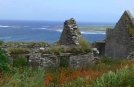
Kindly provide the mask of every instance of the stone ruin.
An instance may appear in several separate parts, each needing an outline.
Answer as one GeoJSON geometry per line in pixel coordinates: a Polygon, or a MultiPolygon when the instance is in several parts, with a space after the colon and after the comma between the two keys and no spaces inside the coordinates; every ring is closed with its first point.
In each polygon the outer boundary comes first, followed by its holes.
{"type": "Polygon", "coordinates": [[[28,54],[8,54],[8,58],[9,57],[11,62],[13,63],[13,57],[16,56],[21,56],[27,59],[28,63],[28,66],[31,67],[40,67],[38,66],[45,68],[53,68],[60,67],[62,63],[62,66],[72,67],[73,68],[86,67],[88,63],[89,64],[93,64],[95,62],[94,58],[95,58],[92,53],[84,54],[80,54],[64,53],[59,54],[61,55],[49,54],[41,54],[39,50],[37,49],[35,50],[30,50],[32,51],[28,54]],[[63,64],[64,62],[64,66],[63,64]]]}
{"type": "Polygon", "coordinates": [[[75,20],[72,18],[70,20],[66,20],[64,23],[64,26],[61,36],[60,35],[59,45],[68,45],[66,46],[73,45],[78,45],[79,44],[78,41],[81,36],[80,30],[79,29],[77,25],[75,20]]]}
{"type": "MultiPolygon", "coordinates": [[[[52,68],[62,66],[66,66],[76,68],[82,67],[86,67],[87,65],[92,64],[97,60],[98,60],[97,57],[98,53],[99,53],[96,48],[95,50],[94,48],[93,52],[87,53],[85,54],[84,52],[83,54],[81,53],[73,54],[75,53],[62,53],[58,55],[54,54],[44,53],[42,55],[41,51],[47,51],[50,47],[51,49],[51,46],[49,47],[45,45],[37,46],[38,47],[26,45],[27,46],[25,47],[30,49],[30,53],[26,54],[9,54],[10,59],[13,63],[13,56],[19,55],[17,56],[22,56],[27,59],[28,63],[28,66],[33,67],[33,66],[37,67],[40,66],[46,68],[52,68]],[[97,54],[95,54],[96,52],[97,54]]],[[[81,34],[75,21],[72,17],[70,20],[66,20],[64,23],[64,28],[60,38],[59,43],[58,45],[61,46],[71,47],[76,46],[79,44],[78,41],[81,37],[81,34]]],[[[7,47],[6,49],[8,49],[7,47]]],[[[10,49],[10,46],[9,47],[10,49]]]]}
{"type": "Polygon", "coordinates": [[[101,56],[105,54],[105,41],[96,41],[92,43],[92,47],[94,48],[98,48],[97,49],[99,52],[98,56],[101,56]]]}
{"type": "Polygon", "coordinates": [[[101,55],[113,58],[125,58],[130,57],[132,56],[132,52],[134,52],[134,19],[130,12],[127,9],[123,14],[119,20],[116,24],[114,28],[114,29],[109,28],[107,29],[106,30],[106,39],[103,41],[97,41],[93,43],[93,47],[94,46],[100,51],[100,55],[101,55]]]}
{"type": "Polygon", "coordinates": [[[127,10],[126,10],[118,22],[115,26],[114,29],[107,29],[106,32],[106,41],[105,52],[105,56],[111,57],[114,58],[127,58],[127,57],[130,53],[134,51],[134,19],[130,12],[127,10]]]}

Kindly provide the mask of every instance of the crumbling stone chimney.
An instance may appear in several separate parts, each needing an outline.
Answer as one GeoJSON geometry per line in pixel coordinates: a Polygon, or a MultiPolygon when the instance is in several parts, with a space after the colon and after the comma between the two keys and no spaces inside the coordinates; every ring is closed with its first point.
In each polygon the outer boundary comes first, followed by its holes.
{"type": "Polygon", "coordinates": [[[59,45],[65,45],[69,46],[74,45],[78,45],[79,44],[78,41],[81,36],[80,30],[79,29],[77,25],[75,20],[72,18],[68,20],[67,19],[64,23],[64,26],[61,36],[60,35],[59,45]]]}

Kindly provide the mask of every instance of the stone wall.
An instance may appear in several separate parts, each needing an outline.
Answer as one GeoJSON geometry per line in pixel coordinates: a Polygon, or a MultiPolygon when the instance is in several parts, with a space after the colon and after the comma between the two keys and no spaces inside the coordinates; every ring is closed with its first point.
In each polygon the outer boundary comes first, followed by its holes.
{"type": "Polygon", "coordinates": [[[105,54],[105,43],[106,45],[105,41],[96,41],[92,43],[92,47],[94,48],[98,48],[97,49],[99,52],[99,56],[104,56],[105,54]]]}
{"type": "Polygon", "coordinates": [[[13,57],[16,56],[20,56],[27,59],[28,63],[28,66],[31,67],[38,67],[40,66],[46,68],[53,68],[61,66],[66,67],[64,66],[76,68],[81,67],[86,67],[86,66],[94,63],[94,57],[93,52],[85,54],[82,54],[78,53],[80,54],[66,53],[61,53],[60,55],[48,54],[41,54],[41,52],[39,48],[37,49],[31,49],[29,54],[13,54],[7,53],[8,56],[12,64],[13,64],[13,57]]]}
{"type": "Polygon", "coordinates": [[[91,53],[87,53],[89,54],[79,55],[70,55],[69,60],[69,66],[72,67],[77,68],[82,67],[86,67],[88,65],[93,64],[94,57],[93,56],[91,53]]]}
{"type": "Polygon", "coordinates": [[[61,36],[60,35],[59,45],[75,45],[79,44],[78,41],[81,36],[81,34],[79,30],[75,20],[72,18],[70,20],[66,20],[64,23],[64,26],[61,36]]]}
{"type": "Polygon", "coordinates": [[[105,56],[117,58],[127,58],[127,57],[129,54],[130,53],[134,51],[134,43],[133,45],[134,41],[133,39],[134,29],[134,20],[130,12],[129,11],[125,11],[124,13],[118,22],[115,26],[114,29],[107,29],[106,32],[106,41],[105,52],[105,56]]]}
{"type": "MultiPolygon", "coordinates": [[[[89,64],[93,64],[94,60],[95,62],[94,57],[93,52],[92,52],[85,54],[79,53],[75,54],[71,53],[62,53],[59,55],[57,54],[56,56],[55,52],[53,52],[49,54],[47,54],[47,51],[53,46],[55,45],[40,44],[41,45],[37,44],[35,44],[34,42],[31,44],[20,44],[22,45],[18,44],[17,45],[13,44],[9,44],[11,45],[7,47],[6,43],[3,47],[3,50],[4,48],[7,52],[7,49],[11,47],[16,48],[20,47],[21,45],[22,49],[24,46],[24,48],[28,48],[30,53],[28,54],[15,54],[18,55],[23,55],[26,59],[27,57],[28,62],[28,66],[32,67],[36,67],[40,66],[46,68],[52,68],[61,66],[66,67],[71,67],[76,68],[81,67],[85,67],[89,64]],[[45,53],[46,51],[46,55],[45,53]]],[[[75,20],[72,17],[70,20],[66,20],[64,23],[64,28],[59,41],[57,42],[60,44],[56,44],[56,45],[69,47],[76,47],[80,44],[78,42],[81,37],[81,33],[77,25],[75,20]]],[[[13,61],[13,57],[11,54],[10,59],[12,61],[13,61]]],[[[9,55],[11,53],[10,51],[9,55]]],[[[59,49],[58,50],[59,52],[59,49]]],[[[96,59],[96,56],[95,57],[96,59]]]]}
{"type": "MultiPolygon", "coordinates": [[[[38,67],[40,66],[46,68],[54,68],[62,66],[63,67],[70,67],[74,68],[85,67],[88,65],[93,64],[94,58],[93,54],[92,53],[84,54],[76,54],[66,53],[62,53],[61,55],[45,54],[44,54],[40,57],[39,58],[35,57],[36,58],[32,57],[34,55],[26,54],[22,54],[24,55],[20,54],[20,55],[18,53],[17,56],[23,56],[23,57],[27,58],[28,62],[28,66],[31,67],[38,67]]],[[[11,61],[13,57],[14,56],[16,56],[16,55],[12,55],[10,57],[11,61]]]]}
{"type": "Polygon", "coordinates": [[[45,54],[41,57],[43,58],[40,58],[40,66],[44,67],[45,68],[58,67],[60,66],[67,67],[65,66],[70,67],[76,68],[81,67],[86,67],[86,65],[91,64],[92,64],[93,58],[94,58],[92,53],[84,54],[78,54],[80,55],[76,54],[64,53],[62,54],[57,56],[55,55],[49,54],[45,54]],[[62,63],[65,65],[60,64],[62,63]]]}

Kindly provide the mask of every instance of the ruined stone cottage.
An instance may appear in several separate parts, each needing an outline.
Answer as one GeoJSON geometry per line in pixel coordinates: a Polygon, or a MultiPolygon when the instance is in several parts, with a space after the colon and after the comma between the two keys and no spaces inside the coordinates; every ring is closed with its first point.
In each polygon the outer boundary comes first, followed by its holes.
{"type": "Polygon", "coordinates": [[[127,58],[127,57],[130,53],[134,51],[134,19],[130,12],[127,9],[123,14],[119,20],[116,24],[114,28],[115,29],[107,29],[106,32],[106,36],[105,51],[105,56],[111,57],[114,58],[127,58]]]}
{"type": "MultiPolygon", "coordinates": [[[[18,44],[18,47],[24,48],[26,48],[30,51],[26,52],[25,53],[24,49],[21,49],[19,52],[15,53],[9,52],[9,57],[13,64],[14,62],[13,60],[14,56],[18,56],[23,57],[27,59],[28,66],[32,67],[36,67],[40,66],[46,68],[53,68],[62,66],[63,67],[72,67],[74,68],[85,67],[89,64],[93,64],[95,61],[96,55],[95,58],[92,52],[80,53],[73,53],[73,50],[75,51],[75,50],[73,47],[77,47],[77,45],[80,45],[79,40],[81,38],[81,34],[75,21],[72,17],[70,20],[66,20],[64,23],[64,27],[59,41],[59,44],[53,45],[51,45],[44,43],[40,45],[38,44],[18,44]],[[56,47],[56,50],[60,51],[57,46],[61,47],[65,47],[66,50],[70,46],[71,51],[68,51],[57,54],[54,54],[54,52],[52,52],[52,48],[56,47]],[[73,48],[71,50],[71,47],[73,48]],[[23,53],[20,53],[21,52],[23,53]]],[[[11,46],[7,47],[6,45],[6,49],[10,48],[11,46]]],[[[14,47],[13,45],[13,48],[18,48],[16,47],[14,47]]],[[[54,49],[53,51],[55,51],[54,49]]]]}

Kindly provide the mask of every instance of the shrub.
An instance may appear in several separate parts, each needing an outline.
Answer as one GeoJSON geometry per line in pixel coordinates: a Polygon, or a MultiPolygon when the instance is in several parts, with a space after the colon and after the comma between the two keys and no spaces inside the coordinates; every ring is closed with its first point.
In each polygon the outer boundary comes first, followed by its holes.
{"type": "Polygon", "coordinates": [[[92,51],[90,43],[85,40],[87,39],[81,38],[79,41],[79,48],[80,48],[82,52],[87,53],[88,53],[92,51]]]}
{"type": "Polygon", "coordinates": [[[59,41],[58,40],[54,42],[53,45],[58,45],[59,41]]]}
{"type": "MultiPolygon", "coordinates": [[[[90,43],[85,40],[87,39],[81,38],[79,41],[79,45],[77,46],[67,46],[69,47],[65,46],[61,47],[63,46],[53,46],[48,50],[44,53],[54,54],[58,55],[64,52],[66,53],[70,52],[69,53],[79,54],[77,53],[88,53],[92,51],[90,43]]],[[[55,44],[59,43],[57,42],[53,43],[55,44]]]]}
{"type": "Polygon", "coordinates": [[[28,65],[28,63],[27,59],[21,56],[14,56],[13,59],[13,66],[16,67],[23,67],[28,65]]]}
{"type": "Polygon", "coordinates": [[[71,47],[67,49],[66,52],[77,54],[82,53],[80,48],[76,47],[71,47]]]}
{"type": "Polygon", "coordinates": [[[13,70],[16,71],[12,74],[11,72],[4,73],[5,76],[3,76],[2,81],[1,83],[0,81],[0,87],[44,87],[46,86],[43,86],[44,74],[44,69],[42,68],[37,69],[39,70],[35,70],[32,68],[28,68],[26,67],[22,68],[18,68],[14,67],[13,70]]]}
{"type": "Polygon", "coordinates": [[[8,69],[7,65],[9,64],[9,58],[7,56],[5,51],[0,48],[0,72],[4,71],[8,69]]]}
{"type": "Polygon", "coordinates": [[[68,67],[68,60],[65,58],[60,58],[60,67],[68,67]]]}
{"type": "Polygon", "coordinates": [[[134,79],[133,71],[134,73],[134,66],[130,68],[131,67],[126,66],[120,69],[115,72],[109,71],[109,72],[102,75],[101,78],[97,78],[95,82],[94,83],[93,87],[129,87],[127,86],[131,87],[132,86],[133,87],[134,85],[133,81],[134,83],[133,79],[134,79]]]}
{"type": "Polygon", "coordinates": [[[50,54],[54,54],[59,55],[64,52],[64,48],[59,46],[53,46],[53,47],[49,49],[46,51],[44,52],[50,54]]]}
{"type": "Polygon", "coordinates": [[[1,45],[5,42],[3,40],[0,40],[0,45],[1,45]]]}
{"type": "Polygon", "coordinates": [[[80,35],[81,35],[81,33],[79,29],[80,28],[76,29],[77,34],[80,35]]]}
{"type": "Polygon", "coordinates": [[[102,57],[101,57],[100,61],[103,63],[108,64],[106,65],[116,64],[120,64],[121,63],[121,59],[115,58],[102,57]]]}

